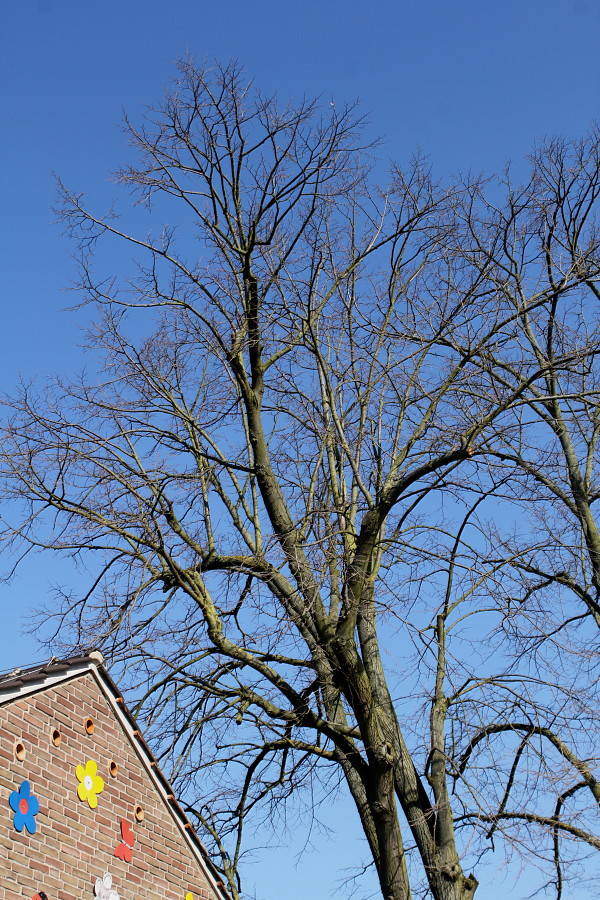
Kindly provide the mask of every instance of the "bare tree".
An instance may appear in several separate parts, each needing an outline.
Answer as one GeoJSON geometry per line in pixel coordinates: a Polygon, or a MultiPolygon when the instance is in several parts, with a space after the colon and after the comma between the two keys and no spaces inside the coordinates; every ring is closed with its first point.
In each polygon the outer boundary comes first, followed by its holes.
{"type": "Polygon", "coordinates": [[[59,621],[78,646],[100,641],[138,684],[139,708],[179,777],[202,774],[202,788],[188,788],[189,809],[214,840],[233,897],[240,897],[239,868],[245,824],[275,815],[304,786],[340,781],[353,798],[385,900],[405,900],[421,890],[438,900],[468,900],[479,883],[468,871],[498,842],[537,866],[560,898],[567,873],[600,844],[595,832],[600,791],[596,778],[597,695],[588,641],[599,623],[600,543],[591,512],[596,496],[598,241],[593,217],[599,179],[597,135],[576,146],[547,144],[533,157],[531,180],[520,189],[505,180],[437,185],[419,158],[404,171],[394,166],[384,189],[373,183],[375,158],[356,112],[306,103],[282,109],[246,82],[236,66],[201,71],[186,61],[171,95],[139,128],[126,124],[141,161],[117,175],[131,189],[152,230],[123,226],[115,214],[93,215],[82,197],[63,188],[65,223],[81,249],[81,296],[100,310],[90,342],[102,361],[99,377],[26,388],[14,400],[2,443],[7,542],[70,554],[93,572],[89,592],[64,596],[59,621]],[[126,245],[137,259],[134,277],[117,277],[95,250],[126,245]]]}

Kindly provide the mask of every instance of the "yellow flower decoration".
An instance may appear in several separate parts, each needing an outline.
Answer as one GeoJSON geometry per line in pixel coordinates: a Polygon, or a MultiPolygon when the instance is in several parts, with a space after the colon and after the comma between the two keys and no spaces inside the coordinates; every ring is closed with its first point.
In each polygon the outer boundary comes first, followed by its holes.
{"type": "Polygon", "coordinates": [[[79,764],[76,768],[76,773],[79,783],[77,790],[79,798],[82,802],[87,800],[90,808],[95,809],[98,804],[97,794],[101,793],[104,788],[104,782],[102,778],[97,775],[97,765],[95,761],[89,760],[86,764],[85,768],[79,764]]]}
{"type": "Polygon", "coordinates": [[[185,896],[185,900],[193,900],[193,893],[188,891],[185,896]]]}

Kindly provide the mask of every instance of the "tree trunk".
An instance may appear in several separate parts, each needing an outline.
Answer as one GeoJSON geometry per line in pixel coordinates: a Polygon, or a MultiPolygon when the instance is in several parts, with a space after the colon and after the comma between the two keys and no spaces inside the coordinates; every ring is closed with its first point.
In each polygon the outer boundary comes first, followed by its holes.
{"type": "Polygon", "coordinates": [[[379,855],[377,870],[383,898],[387,900],[411,900],[411,893],[401,832],[398,818],[392,766],[388,763],[379,766],[372,772],[373,776],[369,792],[371,800],[371,808],[378,839],[379,855]]]}

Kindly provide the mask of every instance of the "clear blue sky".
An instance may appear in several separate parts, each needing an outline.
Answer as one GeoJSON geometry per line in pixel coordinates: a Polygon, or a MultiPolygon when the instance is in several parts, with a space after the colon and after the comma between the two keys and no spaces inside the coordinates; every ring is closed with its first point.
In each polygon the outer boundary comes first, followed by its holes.
{"type": "MultiPolygon", "coordinates": [[[[51,173],[56,172],[73,188],[89,191],[103,201],[112,195],[108,175],[125,157],[125,139],[118,125],[122,108],[135,120],[144,103],[158,102],[180,55],[241,61],[266,93],[276,93],[283,99],[318,94],[339,103],[358,98],[371,119],[372,135],[386,137],[383,154],[404,161],[418,146],[429,155],[438,174],[464,169],[496,171],[509,157],[517,161],[545,134],[581,135],[600,113],[600,0],[369,0],[301,0],[256,0],[252,3],[185,0],[4,0],[0,5],[0,82],[2,86],[0,160],[2,211],[0,262],[3,319],[0,334],[0,389],[10,391],[18,379],[80,368],[85,362],[78,344],[82,316],[62,311],[71,300],[63,291],[75,273],[68,244],[53,221],[54,188],[51,173]]],[[[74,582],[78,575],[67,565],[34,560],[6,587],[1,587],[0,669],[39,658],[41,650],[33,637],[22,634],[23,615],[48,596],[53,581],[74,582]]],[[[308,856],[297,871],[284,870],[291,858],[270,853],[269,867],[256,867],[257,895],[268,900],[284,893],[286,900],[333,897],[337,874],[317,854],[308,856]]],[[[343,829],[338,833],[339,856],[356,859],[354,835],[343,829]]],[[[331,823],[351,818],[351,812],[343,807],[330,808],[331,823]]],[[[483,888],[487,900],[506,894],[506,887],[497,894],[483,888]]],[[[514,896],[527,896],[523,881],[514,896]]]]}

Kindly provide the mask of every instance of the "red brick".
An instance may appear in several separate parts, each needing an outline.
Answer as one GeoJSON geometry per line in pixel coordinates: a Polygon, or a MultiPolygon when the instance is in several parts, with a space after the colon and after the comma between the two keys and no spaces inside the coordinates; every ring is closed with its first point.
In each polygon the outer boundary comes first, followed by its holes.
{"type": "Polygon", "coordinates": [[[90,671],[40,692],[22,696],[0,706],[0,900],[30,900],[37,891],[44,890],[52,900],[94,900],[94,880],[109,870],[121,900],[134,900],[142,895],[150,900],[183,900],[187,891],[207,900],[222,900],[209,883],[203,865],[184,836],[168,803],[164,800],[142,762],[143,753],[137,740],[130,738],[90,671]],[[8,800],[10,792],[17,789],[26,778],[40,803],[36,834],[15,832],[8,800]],[[105,784],[95,811],[78,799],[75,767],[94,759],[105,784]],[[120,822],[124,817],[136,836],[131,864],[115,858],[114,850],[121,841],[120,822]],[[19,762],[14,755],[16,742],[23,743],[27,755],[19,762]],[[132,815],[137,804],[143,807],[146,816],[141,824],[132,815]],[[52,744],[52,731],[57,727],[62,734],[59,748],[52,744]],[[89,716],[96,726],[93,735],[86,734],[84,723],[89,716]],[[111,777],[108,767],[112,759],[119,765],[116,778],[111,777]]]}

